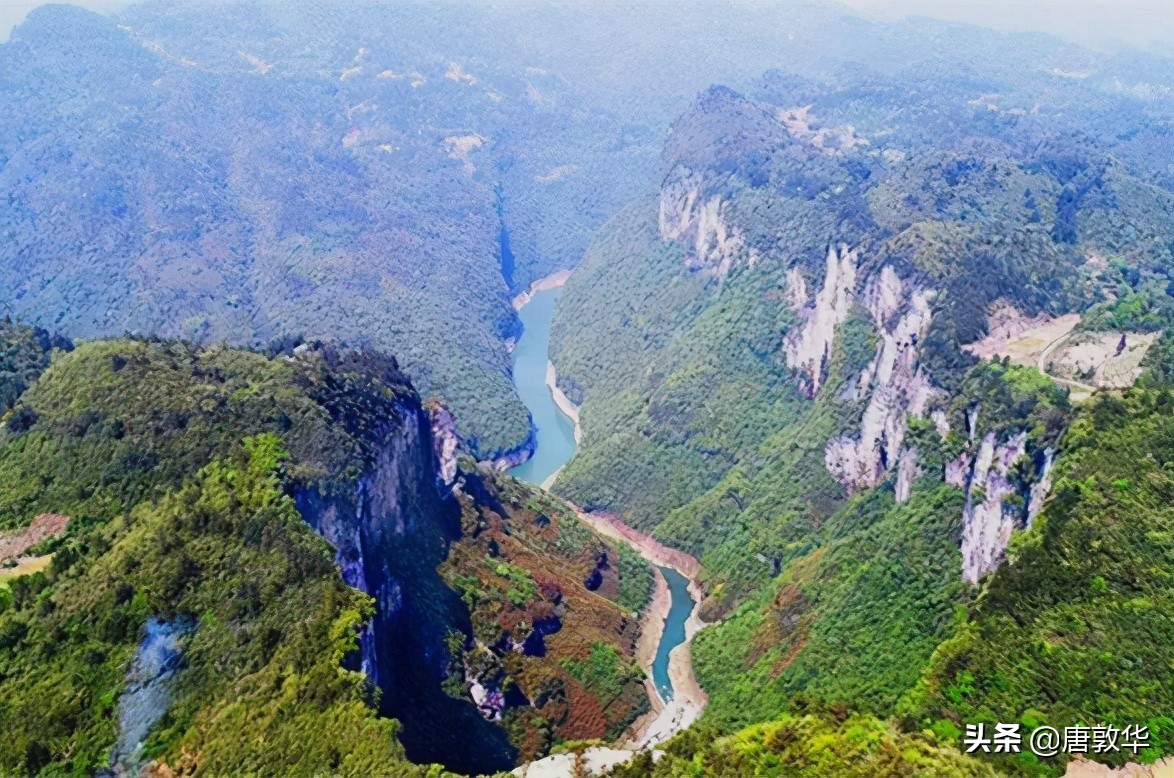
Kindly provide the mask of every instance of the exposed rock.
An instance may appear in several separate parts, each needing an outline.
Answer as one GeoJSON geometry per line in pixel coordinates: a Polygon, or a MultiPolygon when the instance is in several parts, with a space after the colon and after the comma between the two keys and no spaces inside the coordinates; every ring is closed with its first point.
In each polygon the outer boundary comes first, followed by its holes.
{"type": "Polygon", "coordinates": [[[143,637],[132,659],[127,673],[125,690],[119,700],[119,737],[111,752],[110,765],[116,775],[137,775],[143,763],[143,744],[152,728],[165,713],[170,705],[175,681],[182,665],[181,638],[192,630],[192,624],[185,621],[170,622],[153,618],[145,624],[143,637]]]}
{"type": "Polygon", "coordinates": [[[449,136],[444,139],[445,150],[450,158],[463,162],[466,172],[472,173],[475,169],[470,160],[470,153],[485,146],[486,139],[475,132],[460,136],[449,136]]]}
{"type": "Polygon", "coordinates": [[[1013,463],[1024,453],[1027,437],[1025,432],[1018,433],[1005,443],[996,445],[996,434],[992,431],[985,435],[980,446],[969,481],[963,517],[962,553],[963,559],[963,579],[969,583],[977,583],[982,577],[996,569],[1002,561],[1012,534],[1017,527],[1017,518],[1014,511],[1007,510],[1004,505],[1004,498],[1016,494],[1017,490],[1007,477],[1013,463]]]}
{"type": "Polygon", "coordinates": [[[442,486],[451,487],[455,481],[457,470],[456,452],[459,445],[459,438],[456,431],[456,419],[442,401],[434,400],[427,403],[425,407],[430,417],[433,447],[438,461],[438,478],[442,486]]]}
{"type": "Polygon", "coordinates": [[[46,539],[60,535],[65,531],[70,519],[65,516],[57,514],[41,514],[36,516],[27,528],[16,532],[0,533],[0,562],[19,557],[29,549],[46,539]]]}
{"type": "Polygon", "coordinates": [[[1110,388],[1121,389],[1131,387],[1143,370],[1143,361],[1148,351],[1157,340],[1161,333],[1109,332],[1082,332],[1073,335],[1049,355],[1050,371],[1056,377],[1089,384],[1098,388],[1110,388]]]}
{"type": "Polygon", "coordinates": [[[1029,529],[1041,510],[1051,487],[1052,481],[1052,468],[1054,463],[1055,449],[1050,447],[1044,451],[1039,480],[1031,486],[1026,523],[1029,529]]]}
{"type": "Polygon", "coordinates": [[[981,358],[989,358],[1007,353],[1008,345],[1030,331],[1043,327],[1051,322],[1052,318],[1044,314],[1029,318],[1007,301],[1000,299],[991,305],[987,314],[987,335],[979,341],[962,346],[963,350],[981,358]]]}
{"type": "Polygon", "coordinates": [[[451,665],[446,640],[453,631],[469,634],[469,614],[459,595],[446,586],[436,567],[447,557],[449,544],[460,536],[460,506],[450,490],[437,483],[442,464],[432,435],[433,421],[418,405],[406,401],[400,408],[399,420],[382,433],[384,443],[350,492],[324,494],[311,487],[295,492],[295,505],[306,521],[336,548],[335,560],[346,583],[367,593],[375,600],[375,616],[361,631],[358,664],[380,691],[379,713],[401,721],[400,739],[412,761],[442,763],[451,770],[469,773],[497,772],[513,765],[517,752],[501,728],[483,718],[473,700],[452,698],[441,688],[451,665]]]}
{"type": "Polygon", "coordinates": [[[963,452],[958,458],[948,463],[945,468],[945,483],[961,489],[965,489],[969,480],[972,461],[972,457],[969,453],[963,452]]]}
{"type": "Polygon", "coordinates": [[[895,491],[895,499],[898,504],[906,502],[909,498],[913,483],[919,475],[918,458],[918,450],[914,447],[905,447],[901,451],[898,463],[895,491]]]}
{"type": "Polygon", "coordinates": [[[1167,757],[1151,764],[1141,764],[1130,761],[1119,767],[1115,767],[1090,760],[1081,755],[1076,755],[1067,765],[1064,778],[1168,778],[1174,771],[1174,757],[1167,757]]]}
{"type": "Polygon", "coordinates": [[[930,417],[934,424],[937,432],[944,439],[949,433],[951,428],[945,411],[939,408],[932,411],[930,417]]]}
{"type": "Polygon", "coordinates": [[[858,253],[842,244],[838,249],[834,246],[829,247],[823,286],[812,302],[806,298],[806,287],[800,276],[797,280],[788,274],[788,297],[793,299],[793,308],[801,319],[788,334],[784,343],[787,365],[807,373],[807,379],[803,387],[809,397],[814,397],[823,383],[835,335],[835,328],[847,319],[854,299],[858,253]]]}
{"type": "Polygon", "coordinates": [[[807,289],[805,280],[801,272],[796,266],[787,271],[785,298],[792,309],[796,311],[802,311],[809,301],[807,289]]]}
{"type": "MultiPolygon", "coordinates": [[[[919,344],[927,331],[932,317],[929,305],[934,293],[926,290],[915,291],[909,296],[906,310],[890,328],[885,323],[894,317],[904,297],[902,283],[895,273],[882,271],[876,281],[870,284],[866,299],[881,336],[874,359],[862,372],[858,380],[858,397],[870,391],[869,400],[861,420],[860,432],[854,437],[841,437],[829,441],[825,453],[825,465],[835,479],[851,490],[875,486],[897,461],[906,433],[908,416],[925,416],[931,401],[943,392],[935,387],[919,363],[919,344]]],[[[904,465],[907,477],[915,473],[916,459],[904,465]]]]}
{"type": "Polygon", "coordinates": [[[503,472],[526,462],[535,454],[537,444],[536,431],[532,421],[530,432],[526,439],[519,447],[494,456],[491,463],[493,468],[503,472]]]}
{"type": "Polygon", "coordinates": [[[812,105],[782,109],[777,109],[776,116],[794,138],[804,141],[824,153],[833,155],[850,153],[858,147],[869,145],[869,140],[857,134],[854,128],[850,125],[830,127],[816,127],[811,113],[812,105]]]}
{"type": "Polygon", "coordinates": [[[872,314],[874,322],[878,330],[886,330],[893,316],[899,311],[903,303],[903,284],[891,265],[885,265],[881,272],[872,278],[865,291],[863,302],[866,309],[872,314]]]}
{"type": "Polygon", "coordinates": [[[969,442],[973,443],[976,437],[978,416],[981,406],[977,404],[967,409],[966,417],[967,434],[969,442]]]}
{"type": "Polygon", "coordinates": [[[720,276],[725,276],[743,250],[744,240],[740,231],[727,222],[726,205],[720,195],[705,197],[702,192],[701,177],[679,168],[671,174],[662,187],[660,202],[659,228],[662,239],[681,242],[686,250],[686,263],[691,269],[708,271],[720,276]]]}

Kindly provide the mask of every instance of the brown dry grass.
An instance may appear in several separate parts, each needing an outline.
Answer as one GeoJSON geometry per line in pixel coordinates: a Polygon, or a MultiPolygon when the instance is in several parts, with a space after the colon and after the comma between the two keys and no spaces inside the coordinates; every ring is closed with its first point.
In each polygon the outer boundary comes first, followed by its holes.
{"type": "Polygon", "coordinates": [[[15,558],[47,538],[58,536],[64,532],[69,522],[69,517],[57,514],[42,514],[35,517],[28,527],[23,530],[7,533],[0,533],[0,562],[15,558]]]}

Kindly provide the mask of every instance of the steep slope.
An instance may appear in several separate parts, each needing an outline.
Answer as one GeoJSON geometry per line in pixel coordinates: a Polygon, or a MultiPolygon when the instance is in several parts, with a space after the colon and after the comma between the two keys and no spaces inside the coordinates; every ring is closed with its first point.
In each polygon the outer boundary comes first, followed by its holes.
{"type": "Polygon", "coordinates": [[[66,339],[52,335],[43,329],[21,326],[6,319],[0,322],[0,406],[0,416],[6,415],[30,384],[48,367],[51,352],[53,348],[70,349],[73,345],[66,339]]]}
{"type": "Polygon", "coordinates": [[[414,763],[440,762],[459,772],[491,772],[546,753],[557,741],[621,732],[648,704],[633,652],[637,611],[648,596],[652,575],[645,564],[595,536],[549,499],[474,469],[460,470],[452,456],[451,414],[433,402],[426,410],[393,361],[374,353],[305,346],[275,357],[223,348],[199,350],[181,343],[126,341],[92,342],[56,359],[20,398],[0,435],[0,526],[13,530],[50,511],[71,517],[64,532],[31,550],[53,558],[44,571],[12,578],[0,592],[0,716],[7,734],[0,761],[8,771],[132,769],[154,759],[180,772],[250,769],[283,772],[410,773],[414,763]],[[40,690],[51,688],[61,704],[46,707],[40,690]],[[575,669],[601,653],[609,661],[589,663],[596,675],[575,669]]]}
{"type": "MultiPolygon", "coordinates": [[[[726,732],[773,719],[796,704],[839,705],[887,718],[964,627],[959,614],[997,584],[1023,538],[1033,535],[1064,449],[1061,439],[1074,412],[1066,384],[1039,372],[1055,368],[1043,356],[1026,366],[964,345],[1089,310],[1087,327],[1118,344],[1122,328],[1168,329],[1167,280],[1173,268],[1169,193],[1128,171],[1112,155],[1113,140],[1057,136],[1069,120],[1063,112],[1013,113],[992,124],[987,99],[969,98],[973,83],[917,82],[935,111],[949,102],[958,121],[938,139],[919,134],[917,123],[926,106],[897,97],[915,76],[855,73],[830,86],[767,75],[757,101],[714,87],[683,115],[668,144],[659,196],[637,201],[606,226],[567,286],[551,338],[561,384],[581,405],[584,445],[555,488],[580,504],[607,509],[700,557],[709,585],[704,615],[723,620],[697,637],[693,663],[710,699],[705,720],[726,732]]],[[[1163,701],[1158,693],[1141,707],[1159,732],[1163,701]]],[[[958,726],[990,710],[969,707],[943,715],[958,726]]],[[[941,728],[945,744],[958,734],[941,728]]]]}
{"type": "MultiPolygon", "coordinates": [[[[1014,538],[1010,552],[1011,564],[996,573],[953,637],[936,650],[922,681],[900,707],[910,726],[953,732],[964,721],[1018,721],[1062,728],[1084,724],[1149,726],[1150,747],[1141,754],[1146,761],[1171,753],[1174,736],[1174,693],[1167,670],[1174,622],[1174,590],[1169,579],[1171,482],[1168,463],[1173,448],[1170,383],[1150,389],[1128,391],[1120,398],[1102,394],[1076,418],[1061,443],[1050,499],[1029,530],[1014,538]]],[[[1117,765],[1136,758],[1126,750],[1100,757],[1117,765]]],[[[1031,766],[1027,755],[1014,767],[1031,766]]]]}
{"type": "MultiPolygon", "coordinates": [[[[530,430],[524,408],[511,391],[507,346],[518,325],[507,301],[535,280],[578,263],[598,227],[656,180],[665,131],[698,90],[716,81],[750,89],[765,68],[783,66],[810,79],[767,78],[761,89],[794,131],[820,150],[839,153],[891,132],[893,152],[932,146],[974,124],[995,132],[1027,119],[1037,104],[1097,138],[1127,138],[1121,159],[1130,174],[1165,175],[1159,140],[1172,115],[1159,86],[1171,80],[1167,61],[1130,54],[1099,54],[1036,36],[1011,36],[924,21],[877,25],[833,7],[690,4],[665,15],[630,6],[601,14],[570,5],[362,4],[345,5],[151,2],[107,18],[66,6],[39,7],[0,49],[0,185],[9,197],[0,218],[0,301],[22,319],[79,338],[158,334],[197,341],[259,345],[280,337],[332,338],[394,351],[421,390],[446,396],[468,449],[482,459],[522,447],[530,430]],[[862,66],[886,73],[907,69],[898,83],[866,75],[829,89],[862,66]],[[976,107],[944,98],[959,81],[976,107]],[[879,100],[886,109],[863,117],[857,107],[879,100]]],[[[743,236],[722,233],[736,205],[708,190],[688,233],[702,264],[728,262],[743,236]]],[[[1086,176],[1067,182],[1069,204],[1097,197],[1086,176]]],[[[816,173],[789,182],[809,190],[821,180],[816,173]]],[[[768,115],[755,126],[779,134],[768,115]]],[[[675,132],[683,148],[704,148],[675,132]]],[[[749,149],[721,151],[728,162],[749,149]]]]}

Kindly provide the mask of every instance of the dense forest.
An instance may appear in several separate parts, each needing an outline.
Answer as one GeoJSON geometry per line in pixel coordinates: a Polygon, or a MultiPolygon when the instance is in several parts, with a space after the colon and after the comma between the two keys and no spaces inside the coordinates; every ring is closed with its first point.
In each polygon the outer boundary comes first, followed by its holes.
{"type": "Polygon", "coordinates": [[[1147,727],[1146,747],[1087,755],[1109,767],[1174,757],[1174,164],[1174,59],[1124,48],[1092,50],[1041,35],[1004,33],[924,19],[867,21],[838,6],[786,2],[597,7],[572,3],[203,3],[157,0],[103,15],[60,4],[35,9],[0,48],[0,756],[2,774],[501,774],[544,757],[632,747],[614,775],[1063,775],[1071,754],[964,753],[967,725],[1147,727]],[[701,629],[673,659],[700,685],[697,723],[643,751],[624,741],[665,708],[648,677],[648,629],[673,600],[640,550],[592,531],[580,518],[618,520],[695,559],[701,629]],[[567,276],[550,334],[551,378],[578,410],[582,441],[548,492],[505,472],[535,449],[535,423],[515,390],[512,368],[525,292],[556,273],[567,276]]]}
{"type": "MultiPolygon", "coordinates": [[[[612,513],[701,558],[707,593],[701,615],[716,622],[694,642],[694,666],[710,701],[702,722],[733,738],[708,747],[682,736],[682,757],[666,774],[707,764],[794,767],[784,746],[758,755],[764,726],[789,728],[776,717],[803,704],[821,712],[840,706],[949,747],[960,743],[964,722],[1013,721],[1026,725],[1147,724],[1152,737],[1144,762],[1168,753],[1170,690],[1165,680],[1169,586],[1161,571],[1167,522],[1160,512],[1150,525],[1132,514],[1162,500],[1160,484],[1133,463],[1140,456],[1163,462],[1161,429],[1145,422],[1163,407],[1169,339],[1151,336],[1169,329],[1174,273],[1174,195],[1134,139],[1169,121],[1166,105],[1070,93],[1062,77],[887,73],[862,69],[823,81],[769,72],[745,95],[721,86],[703,92],[674,124],[664,150],[659,193],[635,199],[603,228],[566,288],[551,340],[561,386],[581,405],[584,444],[554,488],[578,504],[612,513]],[[1102,529],[1110,503],[1090,502],[1093,477],[1130,505],[1128,539],[1102,529]],[[1132,675],[1146,691],[1130,696],[1114,674],[1132,675]],[[1143,371],[1148,390],[1116,396],[1143,371]],[[1065,558],[1092,550],[1087,569],[1065,558]],[[1081,131],[1072,130],[1074,104],[1086,119],[1081,131]],[[1099,567],[1123,557],[1133,561],[1107,572],[1099,567]],[[742,752],[767,761],[732,762],[742,752]]],[[[996,759],[999,770],[1055,772],[1057,762],[1020,760],[996,759]]]]}
{"type": "MultiPolygon", "coordinates": [[[[157,334],[202,343],[261,345],[280,337],[333,338],[395,352],[422,392],[444,394],[470,452],[487,459],[523,446],[530,430],[525,410],[510,388],[508,344],[519,326],[508,299],[536,279],[579,263],[600,226],[634,198],[657,188],[665,132],[701,88],[723,82],[787,108],[809,105],[828,127],[851,121],[860,137],[818,136],[827,145],[885,135],[897,149],[940,145],[939,139],[1003,128],[1017,112],[1063,117],[1064,136],[1019,138],[1058,150],[1060,159],[1032,164],[1055,167],[1067,214],[1106,194],[1093,177],[1115,175],[1084,160],[1083,139],[1117,135],[1116,159],[1170,178],[1162,153],[1169,126],[1116,127],[1103,122],[1117,110],[1161,112],[1162,101],[1146,97],[1169,73],[1162,58],[1093,52],[1039,36],[1011,36],[924,20],[870,25],[838,8],[774,3],[721,9],[688,2],[669,15],[626,6],[601,15],[570,4],[197,4],[154,2],[131,6],[112,18],[57,4],[35,10],[0,49],[0,185],[9,200],[0,214],[0,312],[77,339],[157,334]],[[968,104],[998,91],[994,106],[968,104]]],[[[823,220],[819,199],[875,167],[869,163],[836,174],[795,161],[787,184],[809,193],[807,209],[760,212],[770,222],[823,220]]],[[[698,147],[685,132],[674,132],[674,147],[698,147]]]]}
{"type": "MultiPolygon", "coordinates": [[[[420,400],[390,357],[318,346],[271,354],[144,340],[98,341],[67,352],[41,331],[7,325],[0,341],[7,353],[23,354],[21,380],[28,383],[0,430],[0,524],[7,539],[53,515],[67,521],[20,553],[18,568],[0,567],[0,672],[1,770],[12,773],[132,770],[152,761],[178,771],[409,774],[415,762],[446,762],[460,770],[498,769],[543,755],[560,742],[613,736],[648,707],[640,674],[632,658],[637,613],[651,592],[651,571],[644,562],[595,537],[558,501],[465,462],[447,499],[420,400]],[[394,532],[379,558],[352,557],[337,510],[353,500],[394,532]],[[474,706],[471,687],[483,688],[498,708],[488,718],[474,706]],[[434,736],[436,727],[448,727],[473,756],[434,736]],[[392,478],[391,506],[361,500],[378,492],[392,478]],[[391,605],[378,578],[390,574],[400,605],[391,605]],[[598,586],[584,586],[602,557],[610,560],[598,586]],[[159,667],[151,656],[174,654],[159,667]]],[[[374,555],[380,534],[362,534],[362,546],[374,555]]]]}

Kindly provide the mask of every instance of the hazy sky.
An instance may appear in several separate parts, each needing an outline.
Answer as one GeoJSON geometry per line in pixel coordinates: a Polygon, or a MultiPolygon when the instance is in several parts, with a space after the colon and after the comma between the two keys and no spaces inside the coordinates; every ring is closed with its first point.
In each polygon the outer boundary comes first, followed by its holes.
{"type": "MultiPolygon", "coordinates": [[[[1083,43],[1095,45],[1122,42],[1142,47],[1159,44],[1168,52],[1174,52],[1174,0],[840,0],[846,5],[874,18],[891,19],[909,15],[918,15],[971,23],[1006,30],[1039,30],[1083,43]]],[[[0,42],[7,39],[11,29],[33,8],[43,4],[43,0],[0,0],[0,42]]],[[[100,11],[112,11],[129,4],[128,0],[78,0],[74,4],[100,11]]]]}
{"type": "Polygon", "coordinates": [[[1037,30],[1091,45],[1119,42],[1145,47],[1158,43],[1168,46],[1174,43],[1174,3],[1170,0],[841,0],[844,4],[872,17],[888,19],[909,15],[926,16],[970,23],[1003,30],[1037,30]]]}

